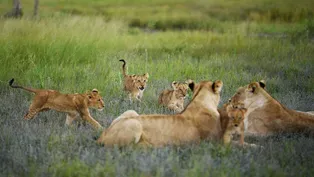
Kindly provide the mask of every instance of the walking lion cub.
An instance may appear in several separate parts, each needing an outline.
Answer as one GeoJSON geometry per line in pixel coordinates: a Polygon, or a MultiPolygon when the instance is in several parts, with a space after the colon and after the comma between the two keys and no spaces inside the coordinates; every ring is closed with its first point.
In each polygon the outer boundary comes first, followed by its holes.
{"type": "Polygon", "coordinates": [[[90,123],[94,128],[98,129],[102,129],[102,126],[94,119],[91,116],[88,108],[95,108],[101,111],[104,107],[104,102],[102,98],[97,89],[93,89],[92,91],[85,94],[63,94],[55,90],[41,89],[35,89],[23,87],[24,86],[13,85],[14,79],[9,80],[9,85],[13,88],[19,88],[31,92],[36,93],[31,104],[28,112],[23,118],[27,120],[33,119],[35,115],[42,111],[44,111],[52,109],[61,112],[67,112],[66,124],[69,125],[76,119],[80,116],[86,121],[90,123]]]}
{"type": "Polygon", "coordinates": [[[123,62],[122,68],[124,80],[124,89],[129,95],[130,102],[133,99],[137,99],[135,100],[141,101],[141,99],[143,95],[144,90],[145,90],[149,75],[150,74],[146,73],[142,75],[127,75],[126,72],[126,63],[124,59],[118,60],[122,62],[123,62]]]}

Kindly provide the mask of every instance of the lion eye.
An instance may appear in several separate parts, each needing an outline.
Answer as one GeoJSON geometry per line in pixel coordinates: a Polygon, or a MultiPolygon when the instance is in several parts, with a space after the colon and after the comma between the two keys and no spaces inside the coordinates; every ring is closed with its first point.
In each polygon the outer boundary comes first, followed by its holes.
{"type": "Polygon", "coordinates": [[[97,100],[100,101],[101,101],[101,99],[97,100]]]}
{"type": "Polygon", "coordinates": [[[146,80],[143,81],[146,82],[146,80]]]}
{"type": "Polygon", "coordinates": [[[140,82],[140,80],[137,81],[140,82]]]}

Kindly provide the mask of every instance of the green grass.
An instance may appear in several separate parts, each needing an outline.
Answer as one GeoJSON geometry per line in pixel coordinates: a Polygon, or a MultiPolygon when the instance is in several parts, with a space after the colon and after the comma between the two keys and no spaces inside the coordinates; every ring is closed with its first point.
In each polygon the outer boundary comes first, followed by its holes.
{"type": "Polygon", "coordinates": [[[0,73],[2,84],[6,85],[10,78],[15,77],[19,83],[35,87],[56,89],[68,92],[82,92],[95,87],[104,91],[104,95],[116,97],[120,94],[121,84],[121,63],[117,61],[122,57],[128,62],[129,72],[135,74],[149,72],[151,77],[147,95],[154,95],[173,80],[183,80],[190,78],[198,81],[204,79],[223,79],[229,97],[238,86],[245,84],[253,80],[265,79],[271,84],[278,82],[296,87],[294,83],[300,81],[299,89],[312,93],[314,85],[306,84],[312,81],[312,75],[313,66],[308,64],[313,62],[313,43],[308,39],[301,37],[295,39],[289,36],[284,38],[270,37],[248,36],[236,26],[228,32],[220,33],[197,31],[175,31],[147,33],[127,27],[124,23],[118,21],[105,22],[101,18],[89,17],[64,17],[36,21],[28,20],[11,20],[1,21],[0,43],[2,47],[0,52],[3,56],[0,68],[2,72],[0,73]],[[162,82],[154,87],[155,82],[162,82]],[[106,83],[110,83],[110,87],[106,83]]]}
{"type": "MultiPolygon", "coordinates": [[[[0,93],[2,100],[0,104],[0,176],[7,176],[233,176],[313,176],[313,135],[280,135],[272,137],[246,137],[246,141],[262,145],[264,149],[244,149],[237,147],[224,147],[216,142],[203,141],[199,146],[191,144],[179,147],[170,146],[145,150],[134,147],[120,148],[104,148],[95,144],[93,137],[99,135],[89,125],[77,127],[65,127],[65,114],[52,111],[41,113],[33,120],[25,122],[22,118],[30,104],[32,95],[24,91],[9,88],[8,81],[15,77],[17,84],[38,88],[57,89],[64,93],[76,93],[98,88],[106,101],[105,110],[101,112],[91,110],[92,116],[100,122],[104,127],[108,127],[113,119],[128,109],[134,109],[142,114],[160,113],[173,114],[157,105],[158,94],[165,88],[169,88],[172,80],[183,81],[190,78],[196,81],[221,79],[224,83],[221,104],[233,95],[237,88],[250,82],[265,79],[267,84],[267,90],[278,100],[290,108],[306,111],[313,110],[314,91],[313,78],[314,64],[313,21],[306,18],[295,20],[249,20],[241,16],[242,10],[258,7],[266,12],[280,4],[280,11],[294,12],[291,7],[310,9],[308,0],[293,5],[291,1],[279,1],[272,5],[267,1],[258,0],[253,5],[244,0],[238,1],[200,1],[196,3],[189,1],[97,1],[47,1],[41,2],[41,19],[28,19],[31,13],[32,1],[22,1],[26,14],[24,19],[0,19],[0,93]],[[141,103],[130,104],[122,90],[121,57],[127,61],[129,73],[138,74],[149,73],[150,78],[141,103]],[[170,26],[177,22],[171,18],[177,18],[189,25],[193,23],[200,26],[213,25],[212,29],[185,27],[179,30],[170,26]],[[142,21],[149,20],[150,29],[143,29],[129,24],[137,17],[142,21]],[[80,15],[72,16],[60,10],[67,7],[85,10],[80,15]],[[162,22],[171,21],[161,30],[155,28],[156,24],[152,19],[162,22]],[[111,16],[95,13],[95,7],[105,8],[107,13],[112,11],[111,16]],[[190,8],[199,9],[197,13],[189,16],[190,8]],[[203,17],[206,10],[217,13],[203,17]],[[205,21],[194,21],[197,15],[205,21]],[[130,14],[124,15],[128,8],[130,14]],[[173,6],[178,9],[169,11],[173,6]]],[[[1,1],[0,10],[4,12],[10,7],[10,1],[1,1]]]]}
{"type": "MultiPolygon", "coordinates": [[[[256,22],[264,24],[275,23],[279,30],[288,23],[302,23],[307,20],[312,19],[314,15],[314,2],[306,0],[301,0],[297,3],[293,0],[279,0],[275,1],[269,0],[256,0],[253,2],[249,0],[228,0],[224,1],[208,0],[195,1],[189,0],[173,0],[169,1],[161,0],[148,1],[140,0],[109,0],[104,1],[96,0],[61,0],[57,1],[53,0],[40,1],[39,9],[41,16],[51,16],[68,14],[77,15],[84,15],[101,16],[107,20],[117,19],[125,21],[129,26],[136,27],[145,28],[153,30],[171,30],[175,29],[180,30],[184,29],[197,30],[202,30],[221,31],[230,28],[230,23],[235,21],[240,22],[256,22]]],[[[33,0],[26,0],[21,2],[27,17],[31,16],[33,9],[33,0]]],[[[0,12],[4,13],[11,9],[12,3],[10,0],[0,2],[0,12]]],[[[273,32],[278,32],[274,27],[273,32]]]]}

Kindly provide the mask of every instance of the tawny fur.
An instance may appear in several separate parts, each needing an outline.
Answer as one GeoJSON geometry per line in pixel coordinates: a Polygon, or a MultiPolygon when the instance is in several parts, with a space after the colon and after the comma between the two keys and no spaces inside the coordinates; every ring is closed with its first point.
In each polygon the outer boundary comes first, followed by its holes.
{"type": "Polygon", "coordinates": [[[264,88],[266,84],[263,82],[254,82],[244,87],[240,87],[236,93],[231,99],[231,104],[236,105],[243,104],[247,111],[245,115],[245,132],[249,134],[258,135],[266,135],[283,132],[288,132],[292,133],[305,131],[309,131],[314,132],[314,115],[304,112],[293,110],[287,108],[278,101],[271,97],[264,88]]]}
{"type": "Polygon", "coordinates": [[[184,100],[187,94],[189,86],[188,88],[189,81],[190,83],[191,81],[189,80],[184,83],[179,83],[175,81],[171,82],[173,83],[171,84],[173,89],[171,90],[167,90],[169,89],[162,91],[162,92],[159,97],[158,102],[161,105],[165,106],[169,109],[174,111],[178,113],[184,110],[184,100]]]}
{"type": "Polygon", "coordinates": [[[13,88],[18,88],[23,89],[30,92],[35,93],[35,95],[31,104],[28,113],[23,118],[27,120],[33,119],[35,115],[42,111],[44,111],[52,109],[61,112],[67,112],[66,124],[69,125],[76,119],[80,116],[86,121],[90,123],[93,127],[97,129],[101,129],[102,127],[96,120],[92,118],[89,112],[89,108],[95,108],[101,110],[104,108],[104,102],[102,98],[97,89],[93,89],[91,92],[84,94],[63,94],[55,90],[43,89],[35,89],[23,87],[24,86],[13,85],[14,79],[11,79],[9,85],[13,88]]]}
{"type": "Polygon", "coordinates": [[[233,134],[237,134],[240,135],[239,144],[243,146],[244,144],[244,120],[245,116],[244,115],[247,110],[244,108],[235,108],[233,107],[229,104],[224,104],[224,106],[223,111],[222,111],[219,109],[221,124],[223,135],[222,139],[224,144],[227,145],[231,143],[231,140],[233,136],[233,134]],[[226,113],[221,113],[224,112],[226,113]]]}
{"type": "Polygon", "coordinates": [[[122,59],[118,61],[124,62],[123,63],[122,68],[124,80],[124,85],[123,83],[124,90],[128,93],[130,101],[135,100],[141,101],[141,99],[143,95],[144,90],[145,90],[149,75],[150,74],[146,73],[142,75],[128,75],[126,72],[126,64],[125,60],[122,59]]]}
{"type": "Polygon", "coordinates": [[[220,98],[220,93],[223,83],[220,81],[210,82],[212,81],[203,81],[198,84],[191,83],[189,86],[193,92],[193,99],[182,113],[174,115],[141,115],[128,117],[122,116],[123,117],[111,124],[109,128],[105,130],[97,141],[97,142],[106,146],[127,146],[132,144],[136,144],[140,146],[151,146],[158,147],[170,144],[178,145],[186,143],[197,142],[204,139],[211,139],[218,140],[221,136],[221,131],[219,115],[217,108],[220,98]]]}
{"type": "Polygon", "coordinates": [[[112,125],[124,118],[128,117],[132,117],[139,116],[139,115],[136,111],[132,110],[127,110],[129,111],[126,111],[118,117],[112,121],[111,125],[112,125]]]}

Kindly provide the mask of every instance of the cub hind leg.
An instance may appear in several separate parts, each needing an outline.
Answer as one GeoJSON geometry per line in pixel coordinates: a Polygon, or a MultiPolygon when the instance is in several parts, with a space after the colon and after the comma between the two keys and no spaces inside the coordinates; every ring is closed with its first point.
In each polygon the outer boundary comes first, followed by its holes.
{"type": "Polygon", "coordinates": [[[42,95],[36,94],[29,108],[29,111],[25,114],[24,118],[25,120],[29,120],[33,118],[34,118],[35,115],[42,111],[50,110],[49,109],[48,107],[45,107],[45,103],[47,102],[47,97],[46,95],[42,95]]]}

